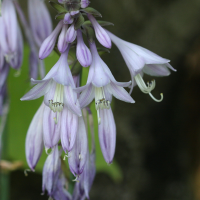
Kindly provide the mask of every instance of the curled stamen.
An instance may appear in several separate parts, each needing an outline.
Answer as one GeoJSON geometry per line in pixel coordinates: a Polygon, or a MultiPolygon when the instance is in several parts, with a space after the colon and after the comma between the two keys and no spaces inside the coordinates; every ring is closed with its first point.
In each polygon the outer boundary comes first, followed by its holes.
{"type": "Polygon", "coordinates": [[[47,155],[49,155],[49,151],[48,153],[49,148],[45,148],[45,151],[47,155]]]}
{"type": "Polygon", "coordinates": [[[151,93],[151,92],[155,87],[156,85],[155,80],[153,80],[149,83],[150,82],[147,82],[147,86],[145,83],[141,75],[139,74],[135,76],[135,79],[138,86],[143,93],[148,94],[149,94],[152,99],[157,102],[161,102],[163,99],[163,95],[161,92],[161,98],[160,100],[155,98],[151,93]]]}
{"type": "Polygon", "coordinates": [[[29,169],[25,169],[24,172],[25,176],[28,176],[28,172],[32,171],[29,169]]]}
{"type": "Polygon", "coordinates": [[[73,180],[71,181],[78,182],[79,182],[78,177],[79,179],[79,176],[75,176],[77,177],[73,180]]]}

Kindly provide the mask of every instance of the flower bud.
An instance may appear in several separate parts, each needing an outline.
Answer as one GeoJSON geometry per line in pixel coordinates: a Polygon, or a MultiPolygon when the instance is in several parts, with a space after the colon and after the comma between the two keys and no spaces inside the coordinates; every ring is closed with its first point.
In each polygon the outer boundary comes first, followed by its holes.
{"type": "Polygon", "coordinates": [[[58,24],[54,30],[43,42],[40,48],[39,53],[39,58],[42,59],[43,59],[50,55],[50,54],[54,48],[58,35],[63,25],[63,21],[61,20],[58,24]]]}
{"type": "Polygon", "coordinates": [[[77,42],[76,55],[78,60],[83,67],[87,67],[91,65],[92,61],[92,56],[90,51],[86,45],[85,44],[83,40],[82,34],[80,29],[78,29],[77,32],[77,42]]]}
{"type": "Polygon", "coordinates": [[[99,140],[102,152],[105,160],[108,164],[110,164],[112,163],[115,151],[116,141],[116,127],[113,115],[111,108],[110,109],[106,109],[100,110],[100,113],[101,123],[98,128],[99,136],[99,140]]]}
{"type": "Polygon", "coordinates": [[[71,43],[75,40],[77,35],[77,31],[74,29],[74,25],[71,25],[68,29],[66,36],[66,42],[71,43]]]}
{"type": "Polygon", "coordinates": [[[59,36],[58,42],[57,47],[58,45],[58,50],[62,53],[67,49],[68,45],[68,43],[66,41],[66,35],[68,27],[68,25],[64,24],[62,28],[62,30],[59,36]]]}
{"type": "Polygon", "coordinates": [[[88,14],[88,17],[92,24],[94,28],[96,37],[100,44],[101,44],[105,47],[107,48],[111,48],[112,45],[111,40],[109,36],[106,32],[99,24],[95,18],[92,16],[94,15],[88,14]]]}
{"type": "Polygon", "coordinates": [[[89,0],[81,0],[81,8],[85,8],[89,6],[90,2],[89,0]]]}
{"type": "Polygon", "coordinates": [[[64,17],[64,21],[63,19],[64,24],[72,24],[74,20],[71,16],[70,13],[66,13],[64,17]]]}

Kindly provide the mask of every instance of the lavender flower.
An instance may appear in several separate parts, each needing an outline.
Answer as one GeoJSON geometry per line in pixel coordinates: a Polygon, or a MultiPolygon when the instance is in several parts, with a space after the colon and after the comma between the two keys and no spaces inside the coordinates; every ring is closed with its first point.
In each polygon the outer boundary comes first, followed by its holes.
{"type": "Polygon", "coordinates": [[[41,105],[33,118],[28,130],[26,138],[26,158],[29,166],[32,171],[34,171],[34,169],[40,157],[44,146],[43,141],[43,125],[42,120],[43,122],[43,116],[45,105],[43,102],[42,105],[41,105]]]}
{"type": "Polygon", "coordinates": [[[31,28],[32,33],[35,41],[38,46],[39,47],[40,47],[43,41],[51,34],[52,30],[52,23],[50,15],[46,6],[44,2],[44,0],[29,0],[28,3],[28,11],[31,28]]]}
{"type": "Polygon", "coordinates": [[[87,83],[85,86],[76,89],[77,92],[82,92],[79,99],[80,105],[83,108],[87,106],[94,98],[95,97],[96,110],[97,110],[99,124],[101,123],[101,119],[99,115],[99,110],[102,109],[109,109],[110,107],[110,103],[113,95],[117,98],[123,101],[127,102],[134,103],[134,101],[130,95],[128,93],[123,87],[128,87],[131,83],[132,82],[121,83],[116,81],[111,72],[107,66],[100,57],[97,51],[95,43],[90,43],[90,47],[92,54],[92,63],[90,67],[89,72],[87,83]]]}
{"type": "Polygon", "coordinates": [[[142,78],[140,72],[142,72],[146,73],[150,75],[159,76],[168,76],[170,73],[169,69],[176,71],[173,67],[169,64],[170,60],[165,59],[150,51],[142,47],[125,41],[119,38],[113,34],[106,30],[107,33],[110,37],[113,43],[117,46],[121,53],[128,67],[131,74],[132,80],[132,85],[131,89],[131,93],[134,85],[134,81],[133,78],[135,78],[135,80],[141,91],[150,95],[154,100],[158,102],[162,101],[163,97],[163,94],[161,94],[161,99],[159,100],[154,97],[151,93],[151,92],[155,87],[155,80],[151,82],[152,83],[146,85],[142,78]]]}

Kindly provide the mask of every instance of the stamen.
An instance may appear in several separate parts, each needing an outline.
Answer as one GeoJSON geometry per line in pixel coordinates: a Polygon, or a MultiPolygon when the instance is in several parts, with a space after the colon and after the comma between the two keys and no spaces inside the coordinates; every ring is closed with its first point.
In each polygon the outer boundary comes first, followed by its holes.
{"type": "Polygon", "coordinates": [[[70,156],[66,154],[66,156],[65,154],[63,160],[67,160],[65,159],[70,157],[70,156]]]}
{"type": "Polygon", "coordinates": [[[155,87],[156,85],[155,80],[153,80],[149,83],[150,82],[147,82],[147,86],[145,83],[141,75],[139,74],[135,76],[135,79],[138,86],[143,93],[148,94],[149,94],[152,99],[157,102],[161,102],[163,99],[163,95],[161,92],[160,96],[161,94],[161,99],[156,99],[151,93],[151,92],[155,87]]]}
{"type": "Polygon", "coordinates": [[[55,94],[54,95],[54,99],[49,100],[49,106],[52,111],[57,113],[57,115],[54,119],[54,120],[57,125],[59,117],[59,112],[61,112],[63,110],[64,106],[64,94],[63,96],[64,90],[64,86],[60,84],[56,84],[55,94]]]}
{"type": "Polygon", "coordinates": [[[78,182],[79,182],[78,177],[79,179],[79,176],[75,176],[77,177],[73,180],[71,181],[78,182]]]}
{"type": "Polygon", "coordinates": [[[97,88],[96,86],[95,89],[95,107],[97,111],[98,123],[99,124],[101,123],[101,119],[99,113],[100,108],[101,110],[104,109],[109,109],[110,107],[110,102],[107,100],[106,99],[103,87],[97,88]]]}
{"type": "Polygon", "coordinates": [[[79,160],[83,159],[82,158],[80,153],[79,156],[79,160]]]}

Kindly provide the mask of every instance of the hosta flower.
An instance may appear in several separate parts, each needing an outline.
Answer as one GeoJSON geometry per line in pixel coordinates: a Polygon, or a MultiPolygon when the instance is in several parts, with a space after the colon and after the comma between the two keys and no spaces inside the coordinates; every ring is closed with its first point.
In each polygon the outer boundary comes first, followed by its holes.
{"type": "MultiPolygon", "coordinates": [[[[67,62],[67,58],[69,49],[69,47],[61,56],[59,60],[53,67],[45,77],[42,81],[32,79],[32,83],[38,84],[29,91],[29,92],[22,97],[21,100],[31,100],[36,99],[44,95],[44,103],[49,107],[45,107],[44,112],[43,120],[44,142],[46,148],[53,148],[57,144],[60,139],[62,132],[66,133],[67,129],[71,132],[69,134],[65,134],[65,137],[71,136],[72,138],[72,133],[76,134],[70,128],[66,129],[66,127],[61,127],[61,122],[66,118],[67,113],[70,113],[64,109],[66,109],[78,116],[81,116],[81,112],[77,98],[77,94],[72,90],[75,89],[75,84],[70,70],[67,62]]],[[[69,144],[68,146],[64,146],[64,149],[71,150],[73,144],[69,144]]],[[[63,123],[62,122],[62,126],[65,126],[67,122],[63,123]]],[[[65,139],[74,142],[74,140],[70,140],[70,138],[65,139]]],[[[63,141],[63,143],[67,143],[63,141]]],[[[76,129],[75,127],[72,128],[76,129]]]]}
{"type": "Polygon", "coordinates": [[[81,0],[81,8],[85,8],[89,6],[90,2],[89,0],[81,0]]]}
{"type": "Polygon", "coordinates": [[[113,43],[117,46],[121,53],[128,67],[131,74],[132,80],[132,86],[131,91],[132,91],[134,84],[134,79],[142,92],[149,94],[154,100],[158,102],[162,101],[163,97],[162,93],[161,95],[161,99],[157,100],[151,93],[151,92],[155,87],[155,80],[150,83],[145,84],[141,75],[141,72],[154,76],[168,76],[170,73],[169,69],[176,71],[173,67],[169,64],[170,60],[163,58],[152,52],[142,47],[125,41],[119,38],[113,34],[106,30],[107,33],[110,37],[113,43]]]}
{"type": "Polygon", "coordinates": [[[95,43],[90,43],[90,47],[92,54],[92,63],[90,67],[89,72],[87,83],[86,85],[76,89],[77,92],[83,91],[82,92],[79,99],[80,103],[80,106],[83,108],[90,104],[93,99],[95,98],[95,102],[98,118],[99,125],[101,123],[101,119],[99,115],[99,110],[102,109],[109,109],[110,107],[110,103],[113,95],[120,100],[131,103],[134,103],[134,101],[130,95],[128,93],[123,87],[127,87],[132,83],[130,82],[124,82],[124,83],[116,81],[108,67],[103,61],[100,57],[97,51],[95,43]]]}
{"type": "Polygon", "coordinates": [[[111,72],[107,66],[100,57],[97,51],[95,43],[90,43],[90,47],[92,54],[92,63],[90,67],[89,72],[87,83],[85,86],[75,89],[82,92],[79,98],[80,105],[82,108],[85,107],[95,98],[95,104],[97,112],[99,127],[99,136],[101,148],[102,152],[107,163],[111,163],[112,162],[115,150],[116,130],[115,124],[110,105],[112,99],[112,95],[121,100],[130,103],[134,103],[133,99],[123,87],[128,87],[132,82],[123,83],[117,82],[113,76],[111,72]]]}

